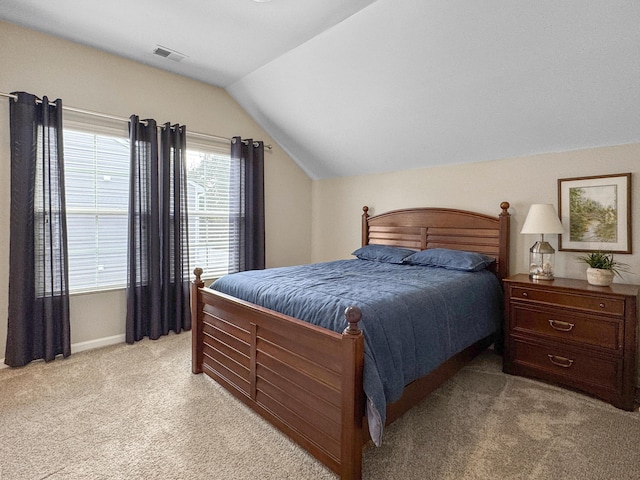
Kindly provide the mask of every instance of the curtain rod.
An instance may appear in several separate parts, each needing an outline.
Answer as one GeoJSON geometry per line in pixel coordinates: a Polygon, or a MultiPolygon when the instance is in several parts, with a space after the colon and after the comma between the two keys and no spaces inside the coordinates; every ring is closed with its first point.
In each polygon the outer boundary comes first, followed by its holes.
{"type": "MultiPolygon", "coordinates": [[[[122,122],[129,122],[129,118],[120,117],[111,115],[63,105],[63,110],[90,115],[122,122]]],[[[230,138],[214,135],[188,131],[187,135],[205,138],[210,138],[224,141],[231,142],[230,138]]],[[[0,96],[2,96],[16,100],[18,99],[17,95],[3,92],[0,92],[0,96]]],[[[272,149],[272,145],[265,144],[264,147],[270,150],[272,149]]],[[[41,99],[37,98],[36,101],[42,103],[41,99]]]]}

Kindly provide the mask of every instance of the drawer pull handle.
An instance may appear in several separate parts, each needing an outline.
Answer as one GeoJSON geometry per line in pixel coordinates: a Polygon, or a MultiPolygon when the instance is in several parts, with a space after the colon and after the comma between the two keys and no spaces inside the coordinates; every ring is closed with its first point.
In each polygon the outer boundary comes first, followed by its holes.
{"type": "Polygon", "coordinates": [[[605,304],[604,303],[600,303],[599,306],[601,308],[605,308],[605,304]]]}
{"type": "Polygon", "coordinates": [[[523,292],[522,295],[524,297],[528,297],[528,293],[527,292],[523,292]]]}
{"type": "Polygon", "coordinates": [[[565,357],[548,354],[548,357],[551,362],[552,363],[557,366],[565,368],[570,368],[574,362],[574,360],[565,357]]]}
{"type": "Polygon", "coordinates": [[[572,330],[575,324],[566,322],[551,319],[547,319],[551,327],[556,330],[560,331],[567,332],[572,330]]]}

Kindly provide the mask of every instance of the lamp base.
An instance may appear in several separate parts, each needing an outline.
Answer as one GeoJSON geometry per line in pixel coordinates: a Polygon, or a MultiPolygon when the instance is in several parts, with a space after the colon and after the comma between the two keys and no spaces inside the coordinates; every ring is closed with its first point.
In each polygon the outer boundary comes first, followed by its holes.
{"type": "Polygon", "coordinates": [[[555,251],[549,243],[543,240],[537,242],[530,248],[530,258],[529,275],[531,279],[536,280],[552,281],[554,277],[553,273],[554,269],[554,263],[555,251]]]}
{"type": "Polygon", "coordinates": [[[534,274],[532,273],[528,276],[533,280],[541,280],[550,281],[554,280],[554,278],[553,274],[549,273],[549,274],[540,273],[534,274]]]}

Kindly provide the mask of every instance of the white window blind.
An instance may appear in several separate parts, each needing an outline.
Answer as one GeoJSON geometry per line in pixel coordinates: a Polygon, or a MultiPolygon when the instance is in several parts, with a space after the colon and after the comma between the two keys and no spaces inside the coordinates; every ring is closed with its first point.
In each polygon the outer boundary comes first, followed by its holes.
{"type": "Polygon", "coordinates": [[[188,196],[190,273],[196,267],[202,268],[207,278],[219,277],[229,272],[229,229],[230,207],[230,156],[228,147],[220,147],[200,141],[190,140],[187,132],[188,143],[187,162],[188,196]]]}
{"type": "Polygon", "coordinates": [[[69,265],[69,283],[71,292],[92,291],[125,286],[127,277],[127,248],[129,169],[129,142],[126,130],[119,135],[97,128],[92,133],[85,124],[81,130],[64,128],[64,157],[69,265]]]}

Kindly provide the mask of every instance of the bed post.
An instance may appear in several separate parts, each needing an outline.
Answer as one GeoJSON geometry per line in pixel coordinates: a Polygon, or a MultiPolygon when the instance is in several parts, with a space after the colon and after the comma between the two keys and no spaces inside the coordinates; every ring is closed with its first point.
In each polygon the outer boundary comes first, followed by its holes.
{"type": "Polygon", "coordinates": [[[192,334],[192,373],[197,374],[202,373],[203,351],[202,324],[202,308],[201,295],[199,289],[205,286],[201,278],[203,271],[200,267],[194,269],[195,280],[191,282],[191,306],[192,334]]]}
{"type": "Polygon", "coordinates": [[[359,307],[351,306],[345,310],[345,315],[348,325],[342,335],[343,348],[342,403],[342,434],[341,445],[340,476],[341,480],[360,480],[362,475],[362,461],[364,401],[363,380],[364,352],[364,339],[362,331],[357,327],[362,315],[359,307]]]}
{"type": "Polygon", "coordinates": [[[369,237],[368,226],[368,220],[369,216],[368,213],[369,207],[367,206],[363,206],[362,211],[363,209],[362,220],[362,246],[364,246],[368,244],[369,237]]]}
{"type": "MultiPolygon", "coordinates": [[[[501,282],[509,276],[510,232],[510,216],[508,209],[510,206],[509,202],[503,202],[500,204],[501,210],[499,217],[499,251],[498,255],[499,261],[497,275],[501,282]]],[[[493,349],[498,355],[502,355],[504,351],[504,333],[500,332],[496,336],[493,349]]],[[[502,320],[502,328],[504,331],[504,320],[502,320]]]]}
{"type": "Polygon", "coordinates": [[[500,233],[499,246],[500,244],[499,256],[500,262],[498,268],[499,268],[498,275],[501,280],[509,276],[509,266],[510,232],[510,215],[508,211],[510,205],[507,201],[500,203],[501,211],[499,215],[499,225],[500,233]]]}

